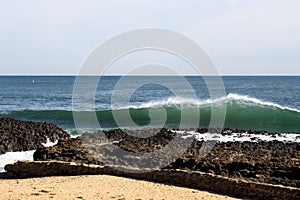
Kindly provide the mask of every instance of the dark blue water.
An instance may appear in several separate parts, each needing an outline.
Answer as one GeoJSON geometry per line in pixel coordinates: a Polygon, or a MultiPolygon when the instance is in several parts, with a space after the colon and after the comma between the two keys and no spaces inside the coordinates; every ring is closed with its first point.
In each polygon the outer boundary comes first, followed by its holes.
{"type": "MultiPolygon", "coordinates": [[[[247,129],[256,129],[265,130],[273,132],[300,132],[300,77],[224,77],[223,78],[226,94],[218,99],[211,99],[208,89],[204,81],[201,77],[185,77],[191,86],[189,90],[178,77],[128,77],[123,89],[119,92],[119,97],[131,95],[129,104],[111,104],[113,91],[116,91],[115,87],[120,77],[102,77],[99,82],[95,98],[95,107],[100,124],[104,128],[115,128],[117,127],[112,114],[112,110],[116,110],[121,114],[129,108],[132,119],[136,123],[136,127],[127,127],[130,128],[141,128],[156,127],[151,122],[149,111],[158,107],[164,107],[167,114],[166,127],[177,127],[180,121],[181,113],[181,106],[185,105],[200,110],[200,127],[207,127],[210,121],[211,113],[210,108],[212,104],[223,104],[227,106],[227,110],[225,123],[224,127],[247,129]],[[133,86],[145,82],[150,82],[137,88],[133,86]],[[189,93],[195,92],[195,98],[190,98],[189,93]],[[176,96],[175,91],[180,91],[181,96],[176,96]]],[[[1,76],[0,81],[0,117],[12,117],[26,120],[43,121],[55,123],[66,129],[74,129],[72,110],[72,99],[74,82],[76,77],[47,77],[41,76],[37,77],[21,76],[23,77],[9,76],[1,76]]],[[[82,98],[87,97],[83,91],[82,98]]]]}

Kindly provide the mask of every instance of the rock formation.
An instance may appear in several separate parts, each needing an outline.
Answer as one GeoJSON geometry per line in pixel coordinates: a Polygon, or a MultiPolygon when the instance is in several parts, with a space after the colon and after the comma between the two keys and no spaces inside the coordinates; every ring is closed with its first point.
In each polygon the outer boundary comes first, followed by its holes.
{"type": "Polygon", "coordinates": [[[15,119],[7,118],[0,118],[0,154],[4,154],[5,152],[26,151],[30,150],[34,150],[40,147],[42,147],[42,143],[47,143],[48,140],[54,142],[60,139],[64,139],[69,137],[70,135],[62,129],[58,127],[54,124],[51,124],[43,122],[35,122],[23,121],[15,119]]]}

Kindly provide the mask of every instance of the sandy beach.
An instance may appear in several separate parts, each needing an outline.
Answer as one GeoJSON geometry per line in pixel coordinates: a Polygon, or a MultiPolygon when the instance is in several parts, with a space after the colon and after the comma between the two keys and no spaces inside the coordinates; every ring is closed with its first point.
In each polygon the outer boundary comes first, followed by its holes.
{"type": "Polygon", "coordinates": [[[120,199],[136,199],[134,200],[143,199],[219,199],[235,199],[230,197],[197,190],[167,185],[144,181],[112,176],[102,175],[95,175],[97,176],[92,176],[50,177],[26,179],[0,180],[1,187],[0,188],[0,199],[120,199]]]}

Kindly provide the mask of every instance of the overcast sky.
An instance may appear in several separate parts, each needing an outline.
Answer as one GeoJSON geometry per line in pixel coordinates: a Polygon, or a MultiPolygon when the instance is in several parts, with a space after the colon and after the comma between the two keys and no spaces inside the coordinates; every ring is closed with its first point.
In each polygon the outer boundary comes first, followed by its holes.
{"type": "Polygon", "coordinates": [[[116,34],[134,29],[146,27],[155,27],[168,29],[180,32],[191,38],[203,47],[208,53],[221,74],[300,74],[300,0],[290,0],[209,0],[201,1],[147,0],[117,1],[111,0],[107,1],[91,0],[87,1],[77,0],[41,0],[11,0],[9,1],[1,1],[0,6],[0,74],[77,74],[82,63],[95,47],[116,34]]]}

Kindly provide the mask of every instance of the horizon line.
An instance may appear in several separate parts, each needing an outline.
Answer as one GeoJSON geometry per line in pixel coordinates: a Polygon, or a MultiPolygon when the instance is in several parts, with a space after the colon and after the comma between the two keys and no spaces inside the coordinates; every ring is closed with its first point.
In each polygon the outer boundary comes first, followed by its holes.
{"type": "MultiPolygon", "coordinates": [[[[300,76],[300,74],[220,74],[220,76],[300,76]]],[[[0,76],[80,76],[77,74],[0,74],[0,76]]],[[[130,76],[202,76],[202,75],[192,74],[185,74],[179,75],[181,74],[175,75],[154,75],[156,74],[150,75],[143,75],[136,74],[132,75],[129,75],[130,76]]],[[[128,76],[128,75],[116,74],[107,74],[105,75],[102,76],[128,76]]],[[[98,75],[79,75],[82,76],[100,76],[98,75]]],[[[217,75],[204,75],[205,76],[219,76],[217,75]]]]}

